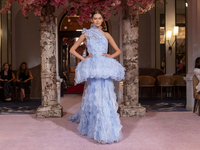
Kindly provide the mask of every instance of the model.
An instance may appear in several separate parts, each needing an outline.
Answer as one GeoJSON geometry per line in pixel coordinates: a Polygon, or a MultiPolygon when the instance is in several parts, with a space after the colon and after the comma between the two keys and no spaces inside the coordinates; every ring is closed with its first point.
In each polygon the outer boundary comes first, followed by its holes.
{"type": "Polygon", "coordinates": [[[118,142],[122,137],[122,131],[121,133],[122,126],[120,122],[119,115],[117,112],[118,108],[118,104],[116,101],[116,95],[114,91],[114,87],[113,80],[120,81],[124,79],[125,69],[119,62],[114,59],[114,57],[117,57],[121,52],[110,34],[102,31],[101,29],[101,25],[103,21],[103,15],[98,11],[92,12],[91,19],[92,23],[90,29],[83,29],[82,34],[76,43],[72,47],[70,50],[70,53],[82,60],[78,65],[75,71],[75,84],[85,82],[84,91],[82,98],[82,103],[79,109],[75,115],[69,117],[69,120],[75,122],[79,123],[78,128],[81,135],[86,135],[90,138],[94,139],[100,143],[109,143],[118,142]],[[86,40],[87,49],[89,54],[87,58],[83,57],[76,52],[76,50],[81,43],[86,40]],[[108,43],[117,51],[111,55],[107,54],[108,50],[108,43]]]}

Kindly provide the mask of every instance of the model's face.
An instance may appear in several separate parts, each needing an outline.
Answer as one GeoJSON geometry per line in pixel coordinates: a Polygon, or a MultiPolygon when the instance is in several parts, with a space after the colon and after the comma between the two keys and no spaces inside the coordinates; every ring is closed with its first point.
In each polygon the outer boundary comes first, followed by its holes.
{"type": "Polygon", "coordinates": [[[22,64],[21,69],[24,70],[25,70],[26,66],[25,64],[22,64]]]}
{"type": "Polygon", "coordinates": [[[9,65],[7,64],[5,64],[4,67],[5,70],[8,70],[9,69],[9,65]]]}
{"type": "Polygon", "coordinates": [[[103,18],[101,14],[95,14],[92,19],[93,24],[97,27],[100,27],[103,21],[103,18]]]}

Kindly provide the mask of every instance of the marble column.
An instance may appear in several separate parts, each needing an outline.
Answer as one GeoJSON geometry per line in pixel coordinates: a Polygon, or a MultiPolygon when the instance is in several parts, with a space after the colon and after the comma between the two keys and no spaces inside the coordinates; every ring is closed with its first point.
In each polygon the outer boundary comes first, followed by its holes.
{"type": "Polygon", "coordinates": [[[123,103],[119,105],[119,109],[120,115],[122,117],[145,116],[146,108],[142,107],[138,102],[138,94],[139,88],[138,81],[139,83],[138,77],[139,73],[138,60],[138,49],[139,33],[138,35],[139,27],[139,11],[137,10],[132,10],[128,8],[124,3],[122,8],[123,12],[122,19],[122,36],[123,60],[123,64],[126,69],[125,78],[123,85],[123,98],[124,102],[123,103]]]}
{"type": "Polygon", "coordinates": [[[40,19],[40,34],[41,60],[41,73],[42,93],[42,102],[41,106],[39,106],[36,113],[36,117],[38,118],[57,117],[61,117],[62,115],[62,107],[59,103],[58,105],[57,90],[56,67],[56,26],[55,7],[50,5],[51,4],[48,4],[44,7],[43,7],[40,19]]]}
{"type": "Polygon", "coordinates": [[[194,105],[193,88],[193,78],[194,72],[193,72],[195,64],[195,61],[197,57],[200,57],[200,1],[198,0],[191,0],[193,1],[188,0],[187,17],[187,33],[186,31],[187,39],[187,53],[186,57],[187,61],[187,74],[185,78],[187,86],[186,87],[187,94],[185,95],[187,96],[186,109],[191,110],[192,110],[194,105]]]}

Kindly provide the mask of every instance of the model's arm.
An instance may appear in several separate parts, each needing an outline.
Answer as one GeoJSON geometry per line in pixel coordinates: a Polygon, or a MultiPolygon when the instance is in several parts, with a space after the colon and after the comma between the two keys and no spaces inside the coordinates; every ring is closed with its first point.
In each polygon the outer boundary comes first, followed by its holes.
{"type": "Polygon", "coordinates": [[[76,52],[76,50],[80,45],[86,38],[86,35],[84,34],[83,33],[71,48],[70,51],[71,54],[78,58],[82,60],[85,60],[85,58],[81,56],[81,55],[76,52]]]}
{"type": "Polygon", "coordinates": [[[109,33],[105,33],[105,35],[107,39],[110,44],[115,50],[116,52],[114,54],[110,55],[106,53],[103,53],[102,55],[110,58],[114,58],[121,54],[121,51],[117,45],[112,37],[109,33]]]}

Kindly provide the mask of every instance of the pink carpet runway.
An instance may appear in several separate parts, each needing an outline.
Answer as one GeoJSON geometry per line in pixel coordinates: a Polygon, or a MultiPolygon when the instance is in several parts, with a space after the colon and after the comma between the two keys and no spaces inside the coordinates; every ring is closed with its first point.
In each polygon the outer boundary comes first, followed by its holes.
{"type": "Polygon", "coordinates": [[[0,150],[123,150],[193,150],[200,150],[200,130],[199,126],[200,122],[200,118],[198,115],[191,112],[147,112],[146,117],[140,118],[135,117],[131,118],[121,118],[121,122],[123,126],[122,131],[124,136],[123,140],[118,143],[108,144],[103,145],[98,143],[92,139],[89,139],[85,136],[79,135],[77,128],[78,124],[68,121],[67,118],[74,113],[75,113],[80,105],[82,95],[70,94],[61,99],[61,104],[64,108],[64,116],[61,118],[55,118],[39,119],[34,117],[36,116],[31,114],[19,115],[0,115],[0,150]]]}

